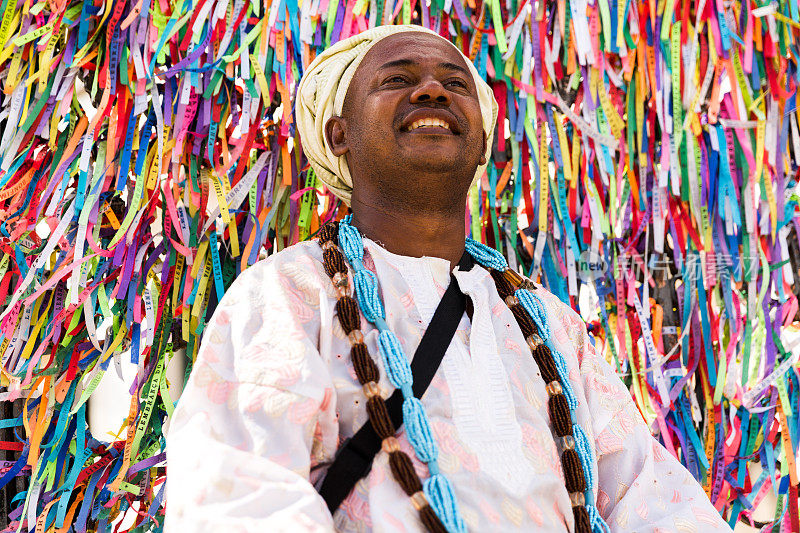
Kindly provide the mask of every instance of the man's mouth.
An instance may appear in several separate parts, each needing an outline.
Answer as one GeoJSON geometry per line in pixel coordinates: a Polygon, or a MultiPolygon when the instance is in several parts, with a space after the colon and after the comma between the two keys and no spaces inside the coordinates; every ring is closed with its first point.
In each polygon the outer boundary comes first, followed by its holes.
{"type": "Polygon", "coordinates": [[[400,131],[405,133],[424,134],[451,135],[457,135],[460,133],[458,125],[454,118],[448,113],[442,110],[436,109],[423,109],[421,108],[414,111],[408,115],[401,126],[400,131]]]}
{"type": "Polygon", "coordinates": [[[450,127],[444,120],[428,117],[430,118],[422,118],[415,121],[409,126],[407,131],[421,130],[425,131],[432,130],[430,131],[444,129],[450,132],[450,127]]]}

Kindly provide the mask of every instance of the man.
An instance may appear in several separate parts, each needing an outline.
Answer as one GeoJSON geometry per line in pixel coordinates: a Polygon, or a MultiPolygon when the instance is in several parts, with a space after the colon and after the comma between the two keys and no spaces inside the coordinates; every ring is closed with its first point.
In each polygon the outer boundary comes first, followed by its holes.
{"type": "Polygon", "coordinates": [[[576,531],[577,510],[589,517],[594,531],[730,531],[689,472],[652,437],[622,383],[595,350],[578,315],[541,287],[531,291],[542,303],[551,352],[565,361],[562,384],[548,382],[515,318],[486,267],[455,267],[465,256],[464,213],[467,189],[486,164],[497,109],[490,90],[467,59],[448,41],[417,26],[378,27],[335,45],[311,63],[298,89],[297,118],[303,145],[317,175],[352,208],[353,219],[340,226],[338,243],[309,241],[291,247],[243,272],[223,298],[207,328],[194,370],[171,422],[168,437],[167,531],[418,531],[429,529],[484,531],[576,531]],[[368,422],[367,403],[395,392],[383,337],[389,329],[399,340],[398,353],[412,357],[450,283],[451,274],[473,305],[463,316],[421,403],[438,456],[420,461],[420,445],[407,416],[394,437],[385,438],[370,467],[332,515],[318,491],[342,444],[368,422]],[[549,396],[562,393],[562,387],[574,395],[575,440],[554,436],[549,396]],[[563,448],[581,448],[579,435],[587,435],[587,449],[580,452],[591,491],[570,493],[566,487],[563,448]],[[362,387],[363,377],[350,358],[357,342],[366,345],[380,379],[362,387]],[[411,495],[399,480],[394,454],[402,452],[412,460],[414,477],[426,488],[411,495]],[[338,300],[355,295],[361,308],[360,328],[345,327],[338,300]],[[341,251],[350,266],[333,274],[327,260],[341,251]],[[376,279],[378,290],[365,294],[364,280],[376,279]],[[368,318],[377,305],[385,319],[368,318]]]}

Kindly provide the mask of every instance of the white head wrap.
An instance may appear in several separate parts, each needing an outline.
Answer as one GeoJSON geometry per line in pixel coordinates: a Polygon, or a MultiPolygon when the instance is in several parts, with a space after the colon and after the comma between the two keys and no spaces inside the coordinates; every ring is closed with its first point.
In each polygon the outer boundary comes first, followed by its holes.
{"type": "MultiPolygon", "coordinates": [[[[337,197],[349,205],[353,184],[345,156],[336,156],[330,149],[325,139],[325,125],[331,116],[341,116],[345,95],[358,66],[371,47],[387,36],[406,31],[426,32],[441,38],[458,50],[454,45],[431,30],[418,25],[386,25],[373,28],[336,43],[318,55],[307,68],[298,86],[295,110],[296,120],[304,151],[315,173],[337,197]]],[[[494,128],[498,112],[498,106],[490,87],[481,77],[470,60],[465,57],[465,62],[472,75],[477,89],[484,130],[487,134],[486,160],[490,158],[494,128]]],[[[477,167],[475,179],[481,177],[486,164],[477,167]]]]}

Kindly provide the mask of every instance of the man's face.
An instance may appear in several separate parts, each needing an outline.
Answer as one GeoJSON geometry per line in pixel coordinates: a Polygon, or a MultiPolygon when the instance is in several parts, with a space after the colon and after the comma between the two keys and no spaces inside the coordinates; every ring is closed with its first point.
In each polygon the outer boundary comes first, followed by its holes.
{"type": "Polygon", "coordinates": [[[341,144],[332,150],[345,153],[352,176],[375,175],[376,169],[386,173],[397,169],[464,176],[468,186],[478,165],[483,163],[486,144],[477,90],[462,55],[450,44],[435,36],[420,32],[403,32],[386,38],[372,47],[360,64],[348,89],[342,114],[346,125],[340,124],[341,132],[337,135],[336,128],[326,127],[329,145],[336,136],[341,144]]]}

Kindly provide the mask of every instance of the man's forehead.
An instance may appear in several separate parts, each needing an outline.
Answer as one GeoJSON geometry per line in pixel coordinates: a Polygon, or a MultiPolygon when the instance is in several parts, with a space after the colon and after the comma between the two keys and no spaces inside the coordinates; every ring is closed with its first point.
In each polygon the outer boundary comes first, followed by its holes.
{"type": "Polygon", "coordinates": [[[449,42],[438,36],[423,32],[403,32],[388,36],[374,45],[365,56],[358,68],[357,73],[370,75],[388,64],[395,65],[403,63],[416,63],[428,60],[434,60],[455,66],[468,72],[464,56],[449,42]]]}

